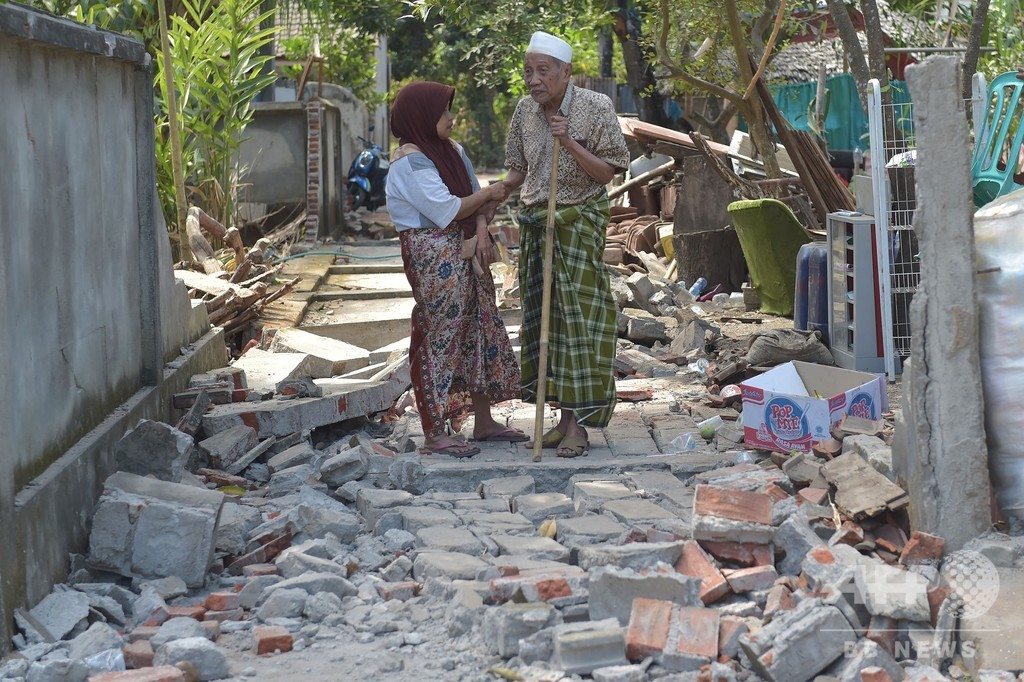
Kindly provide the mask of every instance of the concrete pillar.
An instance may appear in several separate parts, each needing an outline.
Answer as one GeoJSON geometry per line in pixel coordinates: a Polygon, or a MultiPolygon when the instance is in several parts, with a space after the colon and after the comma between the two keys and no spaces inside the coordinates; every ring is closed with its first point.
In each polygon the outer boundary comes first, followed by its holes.
{"type": "Polygon", "coordinates": [[[905,374],[904,405],[908,436],[898,449],[900,461],[895,464],[911,497],[910,515],[913,528],[945,537],[947,552],[955,551],[990,527],[990,484],[985,437],[977,315],[969,136],[963,101],[959,98],[960,64],[955,57],[931,57],[921,64],[908,67],[907,78],[913,101],[918,153],[916,170],[917,202],[914,224],[921,248],[921,281],[911,305],[911,365],[905,374]]]}

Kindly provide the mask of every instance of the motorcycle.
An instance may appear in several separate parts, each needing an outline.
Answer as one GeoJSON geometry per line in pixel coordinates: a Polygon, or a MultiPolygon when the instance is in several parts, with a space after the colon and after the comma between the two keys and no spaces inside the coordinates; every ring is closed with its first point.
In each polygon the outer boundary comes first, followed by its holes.
{"type": "Polygon", "coordinates": [[[364,144],[364,149],[355,156],[348,172],[347,193],[349,200],[349,209],[354,210],[362,206],[372,210],[384,204],[386,200],[385,193],[389,162],[389,156],[380,146],[360,136],[358,139],[364,144]]]}

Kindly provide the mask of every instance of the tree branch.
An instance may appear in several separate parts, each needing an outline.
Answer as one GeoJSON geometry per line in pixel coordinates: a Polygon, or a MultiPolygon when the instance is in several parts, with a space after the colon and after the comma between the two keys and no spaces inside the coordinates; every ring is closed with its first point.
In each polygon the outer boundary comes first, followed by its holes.
{"type": "Polygon", "coordinates": [[[768,43],[763,52],[756,72],[749,83],[743,97],[744,100],[749,99],[756,85],[757,81],[762,75],[769,59],[780,29],[786,6],[786,0],[781,0],[774,25],[768,43]]]}
{"type": "Polygon", "coordinates": [[[660,0],[661,18],[661,24],[656,47],[659,62],[667,69],[672,77],[682,81],[716,96],[729,101],[738,103],[742,101],[742,97],[738,94],[692,75],[679,66],[669,55],[667,44],[669,29],[669,0],[660,0]]]}
{"type": "Polygon", "coordinates": [[[855,79],[859,96],[863,110],[867,112],[867,84],[871,77],[871,74],[858,37],[850,19],[844,0],[826,0],[831,18],[836,27],[850,62],[850,69],[855,79]]]}

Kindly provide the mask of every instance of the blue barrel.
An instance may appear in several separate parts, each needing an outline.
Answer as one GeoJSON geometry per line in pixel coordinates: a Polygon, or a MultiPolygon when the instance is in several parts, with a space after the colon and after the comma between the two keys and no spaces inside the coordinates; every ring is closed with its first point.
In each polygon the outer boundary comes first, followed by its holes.
{"type": "Polygon", "coordinates": [[[813,247],[813,242],[800,247],[797,255],[795,289],[794,308],[794,329],[804,331],[808,330],[808,283],[810,252],[809,247],[813,247]]]}
{"type": "Polygon", "coordinates": [[[816,242],[805,246],[810,251],[808,266],[808,330],[820,330],[823,342],[828,343],[828,315],[829,311],[828,288],[828,244],[823,242],[816,242]]]}

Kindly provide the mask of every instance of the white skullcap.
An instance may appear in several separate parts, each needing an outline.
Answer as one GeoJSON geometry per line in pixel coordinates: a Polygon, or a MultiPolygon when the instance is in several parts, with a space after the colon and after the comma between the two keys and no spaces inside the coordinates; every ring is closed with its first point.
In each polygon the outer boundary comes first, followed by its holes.
{"type": "Polygon", "coordinates": [[[527,48],[526,52],[531,52],[549,55],[565,63],[571,63],[572,59],[572,48],[567,42],[553,35],[540,31],[538,31],[532,34],[530,42],[527,48]]]}

